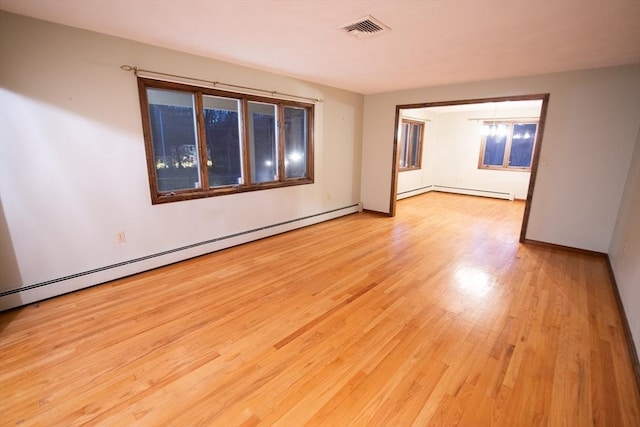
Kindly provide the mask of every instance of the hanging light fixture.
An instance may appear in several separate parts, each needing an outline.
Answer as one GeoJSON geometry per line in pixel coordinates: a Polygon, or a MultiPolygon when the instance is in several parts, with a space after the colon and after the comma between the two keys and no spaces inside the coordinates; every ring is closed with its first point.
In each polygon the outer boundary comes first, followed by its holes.
{"type": "Polygon", "coordinates": [[[497,104],[493,102],[494,106],[494,116],[492,121],[490,125],[486,124],[487,123],[483,124],[481,132],[482,136],[495,136],[500,133],[501,129],[497,126],[496,126],[497,104]]]}

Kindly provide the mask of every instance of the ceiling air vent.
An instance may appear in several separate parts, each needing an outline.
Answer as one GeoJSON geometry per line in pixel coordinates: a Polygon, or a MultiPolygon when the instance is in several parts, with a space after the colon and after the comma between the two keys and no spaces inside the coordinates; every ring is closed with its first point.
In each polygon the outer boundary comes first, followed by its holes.
{"type": "Polygon", "coordinates": [[[368,37],[385,32],[390,30],[390,28],[378,20],[369,15],[348,24],[338,27],[351,35],[359,38],[368,37]]]}

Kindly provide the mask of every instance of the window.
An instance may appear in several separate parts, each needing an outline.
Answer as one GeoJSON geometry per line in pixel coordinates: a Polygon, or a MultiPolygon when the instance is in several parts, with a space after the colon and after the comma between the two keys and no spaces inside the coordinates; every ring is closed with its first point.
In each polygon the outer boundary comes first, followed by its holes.
{"type": "Polygon", "coordinates": [[[401,171],[419,169],[421,168],[422,153],[422,144],[424,129],[424,122],[406,119],[402,119],[400,127],[400,134],[399,147],[400,151],[399,158],[399,170],[401,171]]]}
{"type": "Polygon", "coordinates": [[[484,122],[482,136],[479,163],[478,167],[485,169],[493,169],[530,171],[535,143],[537,127],[537,122],[501,121],[499,122],[484,122]]]}
{"type": "Polygon", "coordinates": [[[314,106],[310,104],[253,96],[143,78],[138,78],[142,118],[152,203],[161,203],[286,186],[313,183],[313,178],[313,120],[314,106]]]}

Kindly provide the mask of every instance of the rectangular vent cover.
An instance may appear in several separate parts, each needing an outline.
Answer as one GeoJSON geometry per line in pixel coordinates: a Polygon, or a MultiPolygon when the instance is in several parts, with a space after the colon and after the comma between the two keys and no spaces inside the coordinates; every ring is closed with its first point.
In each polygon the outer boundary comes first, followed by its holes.
{"type": "Polygon", "coordinates": [[[390,28],[372,16],[368,15],[348,24],[338,27],[351,35],[360,38],[365,37],[369,37],[373,35],[382,33],[390,30],[390,28]]]}

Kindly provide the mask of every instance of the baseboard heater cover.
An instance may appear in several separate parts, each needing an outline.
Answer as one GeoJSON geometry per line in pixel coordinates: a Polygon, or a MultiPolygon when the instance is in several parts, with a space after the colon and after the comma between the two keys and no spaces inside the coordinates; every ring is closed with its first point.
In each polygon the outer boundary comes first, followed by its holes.
{"type": "Polygon", "coordinates": [[[397,197],[401,198],[408,197],[425,193],[431,191],[434,187],[433,185],[430,185],[422,187],[400,192],[397,193],[397,197]]]}
{"type": "MultiPolygon", "coordinates": [[[[24,304],[17,304],[9,306],[2,304],[1,299],[24,292],[48,286],[54,284],[126,266],[199,247],[235,238],[255,233],[304,221],[326,215],[334,214],[343,211],[349,210],[351,211],[326,219],[327,220],[352,213],[358,212],[360,204],[353,204],[347,206],[326,211],[290,220],[268,225],[223,236],[160,252],[81,272],[17,288],[7,290],[0,292],[0,311],[18,306],[24,304]]],[[[175,261],[169,263],[182,261],[193,257],[202,255],[231,247],[236,245],[230,245],[230,246],[191,256],[175,261]]],[[[72,290],[78,290],[87,287],[96,285],[103,282],[99,282],[85,285],[72,290]]],[[[135,274],[158,267],[152,267],[150,268],[145,268],[130,274],[135,274]]],[[[25,304],[39,300],[37,299],[23,303],[25,304]]],[[[120,277],[115,277],[109,280],[115,280],[120,277]]],[[[262,236],[253,240],[256,240],[267,236],[262,236]]],[[[250,241],[238,243],[239,244],[246,243],[250,241]]]]}
{"type": "Polygon", "coordinates": [[[457,187],[450,186],[434,185],[433,188],[434,191],[448,192],[452,193],[473,195],[487,197],[505,199],[510,200],[514,200],[516,194],[507,192],[501,192],[486,190],[457,187]]]}

